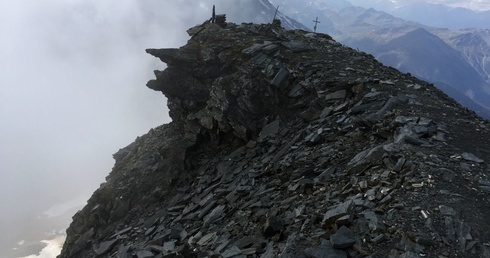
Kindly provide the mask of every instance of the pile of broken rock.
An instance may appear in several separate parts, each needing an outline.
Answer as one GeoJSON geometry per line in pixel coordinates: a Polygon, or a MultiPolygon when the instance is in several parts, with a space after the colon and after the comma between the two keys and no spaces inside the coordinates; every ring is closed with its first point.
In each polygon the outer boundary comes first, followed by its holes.
{"type": "Polygon", "coordinates": [[[116,163],[106,182],[92,196],[85,207],[75,215],[60,257],[295,257],[490,257],[490,169],[488,165],[490,130],[488,123],[462,107],[428,83],[380,64],[372,56],[343,46],[326,35],[300,31],[288,31],[273,25],[229,24],[224,27],[206,24],[190,29],[191,40],[180,49],[147,49],[148,53],[159,58],[169,66],[163,71],[155,71],[156,79],[148,82],[148,87],[166,94],[172,122],[154,129],[114,155],[116,163]]]}

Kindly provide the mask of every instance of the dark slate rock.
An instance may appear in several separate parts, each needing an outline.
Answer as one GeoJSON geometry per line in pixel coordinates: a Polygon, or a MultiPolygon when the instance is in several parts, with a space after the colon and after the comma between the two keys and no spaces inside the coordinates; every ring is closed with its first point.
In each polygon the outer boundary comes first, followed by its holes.
{"type": "Polygon", "coordinates": [[[422,245],[427,246],[432,246],[436,244],[436,243],[433,238],[429,235],[425,233],[417,233],[414,238],[415,238],[415,242],[422,245]]]}
{"type": "Polygon", "coordinates": [[[253,236],[245,236],[241,238],[233,243],[233,244],[239,248],[246,248],[251,246],[251,245],[259,243],[262,240],[258,238],[253,236]]]}
{"type": "Polygon", "coordinates": [[[99,244],[97,248],[94,249],[94,250],[97,255],[101,255],[111,250],[111,249],[115,244],[118,241],[116,240],[109,240],[111,241],[106,241],[99,244]]]}
{"type": "Polygon", "coordinates": [[[263,234],[265,237],[271,237],[281,232],[284,228],[283,229],[284,225],[283,222],[280,218],[273,216],[274,217],[269,217],[264,225],[264,229],[263,234]]]}
{"type": "Polygon", "coordinates": [[[365,121],[369,123],[373,123],[384,117],[391,110],[398,105],[403,103],[407,103],[409,99],[405,96],[393,96],[388,100],[382,108],[375,113],[368,116],[365,120],[365,121]]]}
{"type": "Polygon", "coordinates": [[[454,209],[448,206],[444,205],[439,205],[439,209],[442,215],[449,216],[455,216],[456,214],[456,213],[454,209]]]}
{"type": "Polygon", "coordinates": [[[462,158],[468,161],[472,161],[478,163],[484,163],[484,160],[483,160],[479,158],[473,154],[471,153],[465,152],[461,154],[462,158]]]}
{"type": "Polygon", "coordinates": [[[280,126],[280,121],[278,120],[274,120],[274,121],[264,126],[259,134],[259,136],[258,140],[260,141],[268,137],[272,137],[276,135],[279,130],[280,126]]]}
{"type": "Polygon", "coordinates": [[[400,172],[402,169],[406,161],[406,159],[402,157],[403,158],[399,158],[397,162],[393,168],[392,170],[395,172],[400,172]]]}
{"type": "Polygon", "coordinates": [[[420,258],[420,255],[416,253],[412,252],[406,252],[402,254],[398,257],[403,258],[420,258]]]}
{"type": "Polygon", "coordinates": [[[384,232],[386,229],[385,225],[383,224],[382,220],[380,220],[377,214],[373,211],[364,211],[363,214],[365,219],[368,220],[369,224],[368,224],[371,231],[376,232],[384,232]]]}
{"type": "Polygon", "coordinates": [[[280,88],[284,83],[289,73],[288,72],[285,68],[281,68],[277,73],[273,79],[272,80],[270,84],[278,88],[280,88]]]}
{"type": "Polygon", "coordinates": [[[280,49],[280,46],[275,44],[272,44],[268,45],[263,48],[262,49],[263,52],[267,54],[270,54],[280,49]]]}
{"type": "Polygon", "coordinates": [[[166,63],[170,65],[175,65],[192,66],[190,67],[196,66],[196,62],[198,58],[199,53],[195,50],[187,49],[183,49],[167,48],[165,49],[146,49],[147,53],[159,58],[161,61],[166,63]]]}
{"type": "Polygon", "coordinates": [[[340,90],[333,93],[329,94],[325,96],[325,100],[328,102],[333,101],[343,100],[345,99],[347,95],[347,91],[345,90],[340,90]]]}
{"type": "Polygon", "coordinates": [[[455,172],[451,170],[444,168],[440,168],[436,171],[440,174],[442,174],[442,179],[447,182],[453,182],[455,180],[456,176],[455,172]]]}
{"type": "Polygon", "coordinates": [[[236,256],[242,254],[242,252],[238,247],[233,245],[222,253],[221,254],[222,257],[224,258],[228,258],[236,256]]]}
{"type": "Polygon", "coordinates": [[[298,232],[294,232],[290,235],[289,235],[283,248],[280,249],[282,249],[281,256],[279,257],[290,258],[306,258],[303,251],[306,247],[304,245],[304,237],[297,233],[298,232]]]}
{"type": "Polygon", "coordinates": [[[398,125],[403,125],[410,122],[415,122],[417,121],[417,117],[411,117],[401,116],[397,116],[394,120],[394,122],[398,125]]]}
{"type": "Polygon", "coordinates": [[[130,248],[130,246],[122,245],[121,244],[118,248],[117,255],[118,258],[131,258],[133,257],[131,253],[129,252],[130,248]]]}
{"type": "Polygon", "coordinates": [[[336,232],[336,233],[331,235],[330,237],[330,241],[334,249],[344,249],[352,246],[357,243],[356,242],[356,238],[354,237],[354,233],[348,228],[345,226],[341,226],[336,232]]]}
{"type": "Polygon", "coordinates": [[[292,87],[288,95],[290,97],[301,97],[304,93],[304,89],[302,85],[298,83],[299,84],[294,85],[294,87],[292,87]]]}
{"type": "Polygon", "coordinates": [[[143,251],[138,251],[136,254],[137,258],[150,258],[155,257],[153,253],[149,251],[145,250],[141,250],[143,251]]]}
{"type": "Polygon", "coordinates": [[[354,207],[354,202],[352,201],[347,201],[345,202],[337,205],[331,208],[324,214],[323,218],[323,222],[324,226],[328,226],[333,224],[336,220],[343,216],[348,215],[351,213],[354,207]]]}
{"type": "Polygon", "coordinates": [[[264,44],[255,44],[243,50],[242,53],[249,56],[253,56],[254,55],[258,52],[264,48],[264,44]]]}
{"type": "Polygon", "coordinates": [[[490,193],[490,182],[485,181],[481,181],[480,179],[479,184],[479,188],[484,191],[490,193]]]}
{"type": "Polygon", "coordinates": [[[262,254],[261,254],[260,258],[275,258],[276,256],[276,254],[274,250],[273,244],[271,241],[267,246],[264,253],[262,254]]]}
{"type": "Polygon", "coordinates": [[[427,144],[427,142],[423,140],[420,139],[420,135],[415,132],[415,125],[413,124],[406,124],[406,125],[398,129],[395,133],[395,138],[394,142],[397,143],[407,143],[415,145],[420,145],[427,144]]]}
{"type": "Polygon", "coordinates": [[[294,52],[300,52],[310,50],[310,48],[301,41],[293,40],[291,41],[285,42],[281,42],[282,45],[294,52]]]}
{"type": "Polygon", "coordinates": [[[360,152],[349,161],[348,165],[350,166],[349,171],[350,174],[356,174],[360,172],[364,169],[371,163],[376,161],[380,161],[385,152],[382,144],[378,146],[374,147],[360,152]]]}
{"type": "Polygon", "coordinates": [[[453,242],[455,239],[455,228],[454,219],[451,217],[445,217],[446,232],[447,239],[451,242],[453,242]]]}
{"type": "Polygon", "coordinates": [[[317,247],[311,248],[306,249],[305,252],[306,256],[310,258],[346,258],[348,257],[346,252],[342,250],[338,250],[333,248],[330,242],[324,239],[320,239],[321,243],[317,247]]]}
{"type": "Polygon", "coordinates": [[[341,217],[336,220],[335,224],[340,227],[343,226],[348,226],[352,224],[352,221],[353,219],[351,215],[346,215],[341,217]]]}

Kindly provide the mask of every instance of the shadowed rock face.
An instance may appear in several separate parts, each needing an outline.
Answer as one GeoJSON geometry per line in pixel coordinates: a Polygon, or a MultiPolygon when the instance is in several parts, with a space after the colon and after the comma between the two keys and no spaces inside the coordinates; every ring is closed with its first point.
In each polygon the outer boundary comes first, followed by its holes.
{"type": "Polygon", "coordinates": [[[391,68],[384,67],[371,56],[342,46],[327,35],[285,30],[269,25],[227,23],[224,28],[213,24],[198,25],[188,31],[191,37],[186,45],[178,49],[147,49],[148,53],[168,64],[167,70],[155,72],[156,79],[148,81],[147,87],[166,94],[172,122],[153,129],[113,155],[116,163],[106,182],[94,193],[85,207],[74,216],[61,257],[365,257],[419,257],[488,257],[490,240],[489,169],[488,165],[490,132],[488,123],[460,106],[429,84],[391,68]]]}

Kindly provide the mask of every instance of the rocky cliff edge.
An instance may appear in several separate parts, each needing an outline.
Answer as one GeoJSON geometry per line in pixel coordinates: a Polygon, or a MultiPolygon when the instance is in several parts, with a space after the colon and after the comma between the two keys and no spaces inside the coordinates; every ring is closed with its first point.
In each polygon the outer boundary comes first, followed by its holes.
{"type": "Polygon", "coordinates": [[[371,56],[343,46],[326,35],[297,30],[287,31],[275,25],[209,23],[189,29],[190,41],[180,49],[147,49],[148,53],[160,59],[169,66],[163,71],[155,71],[156,79],[148,81],[147,87],[164,93],[167,98],[172,122],[153,129],[113,155],[116,161],[112,171],[84,208],[74,216],[60,257],[262,257],[490,257],[490,211],[489,124],[453,101],[429,84],[380,64],[371,56]]]}

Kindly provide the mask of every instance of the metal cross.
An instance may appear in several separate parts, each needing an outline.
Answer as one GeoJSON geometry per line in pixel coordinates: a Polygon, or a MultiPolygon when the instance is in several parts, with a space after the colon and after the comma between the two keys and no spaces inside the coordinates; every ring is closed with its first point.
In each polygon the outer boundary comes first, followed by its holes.
{"type": "Polygon", "coordinates": [[[315,18],[317,19],[313,21],[315,24],[314,29],[314,33],[316,33],[317,25],[317,24],[321,22],[319,20],[318,22],[318,17],[315,18]]]}

